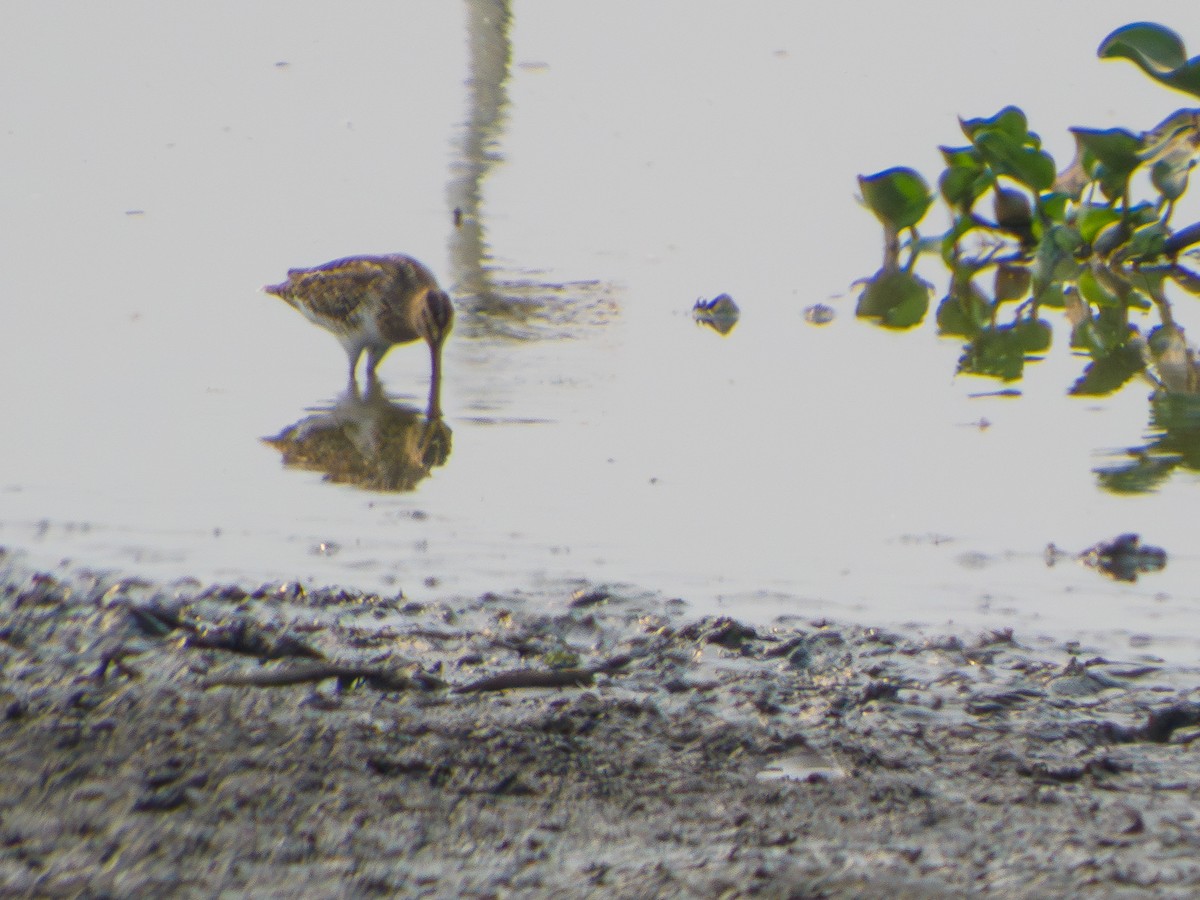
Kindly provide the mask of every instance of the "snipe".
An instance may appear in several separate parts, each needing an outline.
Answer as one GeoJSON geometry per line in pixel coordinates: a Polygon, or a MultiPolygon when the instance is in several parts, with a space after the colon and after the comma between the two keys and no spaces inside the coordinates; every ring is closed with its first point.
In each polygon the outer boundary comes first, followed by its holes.
{"type": "Polygon", "coordinates": [[[440,289],[433,274],[417,260],[403,254],[379,256],[356,256],[335,260],[313,268],[290,269],[286,282],[264,287],[264,291],[280,297],[311,321],[332,333],[344,347],[348,358],[350,382],[355,382],[358,361],[365,350],[367,357],[367,378],[373,382],[378,364],[392,346],[422,339],[429,345],[431,357],[430,417],[440,415],[441,349],[452,327],[454,312],[449,296],[440,289]]]}

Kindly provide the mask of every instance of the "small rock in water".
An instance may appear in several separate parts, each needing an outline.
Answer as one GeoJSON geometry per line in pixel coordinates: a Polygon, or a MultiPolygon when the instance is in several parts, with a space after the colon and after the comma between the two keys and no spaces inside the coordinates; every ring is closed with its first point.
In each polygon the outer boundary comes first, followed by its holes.
{"type": "Polygon", "coordinates": [[[1135,582],[1139,574],[1161,571],[1166,565],[1167,554],[1162,548],[1141,544],[1139,534],[1126,533],[1106,542],[1099,543],[1081,553],[1078,558],[1080,562],[1115,580],[1135,582]]]}
{"type": "Polygon", "coordinates": [[[825,304],[818,303],[807,307],[804,311],[804,320],[810,324],[819,326],[828,324],[834,320],[836,314],[833,308],[825,304]]]}
{"type": "Polygon", "coordinates": [[[698,299],[693,308],[693,316],[696,322],[710,327],[720,334],[725,335],[729,334],[737,323],[740,313],[738,306],[728,294],[722,294],[711,300],[698,299]]]}

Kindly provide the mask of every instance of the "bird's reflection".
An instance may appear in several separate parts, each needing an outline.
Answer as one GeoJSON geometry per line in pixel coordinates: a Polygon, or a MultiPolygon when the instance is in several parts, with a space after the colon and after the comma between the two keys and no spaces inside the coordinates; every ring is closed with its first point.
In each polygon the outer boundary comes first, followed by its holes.
{"type": "Polygon", "coordinates": [[[263,441],[280,451],[285,466],[323,473],[325,480],[353,485],[367,490],[393,492],[410,492],[437,467],[446,463],[451,451],[452,431],[440,417],[412,406],[395,402],[388,398],[379,379],[368,379],[365,391],[353,382],[331,407],[314,408],[311,414],[263,441]]]}

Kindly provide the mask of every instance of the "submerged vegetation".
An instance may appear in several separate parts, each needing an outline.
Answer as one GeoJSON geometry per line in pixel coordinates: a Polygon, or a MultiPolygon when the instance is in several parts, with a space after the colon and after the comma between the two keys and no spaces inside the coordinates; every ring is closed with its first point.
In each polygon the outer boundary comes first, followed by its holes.
{"type": "MultiPolygon", "coordinates": [[[[1176,228],[1172,219],[1200,150],[1200,109],[1182,108],[1148,130],[1071,128],[1077,146],[1074,161],[1060,169],[1021,109],[1010,105],[991,117],[959,120],[967,144],[940,147],[946,165],[937,182],[937,196],[917,171],[899,167],[859,178],[863,201],[884,226],[884,265],[864,283],[856,313],[885,327],[903,329],[922,323],[928,313],[933,286],[915,273],[921,256],[939,256],[949,273],[947,290],[935,309],[938,333],[964,341],[957,372],[1009,381],[1021,379],[1026,364],[1050,350],[1054,330],[1044,311],[1058,309],[1070,330],[1070,346],[1085,362],[1069,393],[1088,396],[1109,395],[1137,377],[1151,382],[1152,442],[1129,451],[1130,462],[1098,472],[1102,485],[1119,492],[1151,490],[1180,465],[1200,471],[1200,366],[1172,312],[1166,291],[1169,283],[1200,297],[1200,275],[1188,266],[1200,241],[1200,221],[1176,228]],[[939,197],[949,215],[949,228],[939,236],[922,236],[917,229],[939,197]]],[[[1151,23],[1134,23],[1111,33],[1098,48],[1100,59],[1127,59],[1164,85],[1200,98],[1200,57],[1188,60],[1182,39],[1170,29],[1151,23]]]]}

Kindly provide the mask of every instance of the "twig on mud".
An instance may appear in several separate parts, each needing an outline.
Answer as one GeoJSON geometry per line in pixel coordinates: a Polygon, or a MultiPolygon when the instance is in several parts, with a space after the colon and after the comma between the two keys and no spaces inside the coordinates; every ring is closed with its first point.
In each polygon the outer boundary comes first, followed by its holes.
{"type": "Polygon", "coordinates": [[[426,675],[415,677],[394,669],[378,666],[328,663],[310,666],[243,671],[210,677],[201,682],[204,689],[220,686],[274,687],[317,682],[336,677],[342,686],[360,679],[375,689],[393,691],[418,689],[431,690],[446,686],[440,680],[426,675]]]}
{"type": "Polygon", "coordinates": [[[222,650],[267,659],[290,657],[302,657],[319,660],[325,658],[323,653],[291,635],[273,635],[256,622],[237,620],[219,624],[187,620],[178,610],[171,610],[155,604],[141,606],[129,604],[128,611],[138,628],[146,634],[156,637],[164,637],[176,630],[187,632],[180,646],[198,649],[222,650]]]}
{"type": "Polygon", "coordinates": [[[1158,743],[1168,743],[1176,729],[1200,724],[1200,704],[1192,703],[1179,703],[1150,713],[1144,725],[1131,727],[1108,722],[1103,723],[1103,735],[1112,743],[1131,743],[1144,741],[1158,743]]]}
{"type": "Polygon", "coordinates": [[[548,688],[585,687],[594,684],[594,675],[598,673],[610,673],[626,666],[632,659],[627,655],[619,655],[597,666],[582,668],[567,668],[547,670],[522,669],[512,670],[484,678],[466,685],[461,685],[453,689],[454,693],[484,692],[528,688],[548,688]]]}

